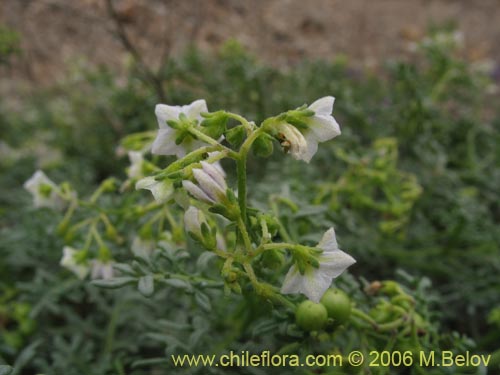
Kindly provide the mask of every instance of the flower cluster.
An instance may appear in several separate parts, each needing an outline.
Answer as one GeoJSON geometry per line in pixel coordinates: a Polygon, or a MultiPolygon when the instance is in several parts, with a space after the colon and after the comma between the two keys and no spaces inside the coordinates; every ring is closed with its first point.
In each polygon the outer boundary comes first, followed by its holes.
{"type": "MultiPolygon", "coordinates": [[[[251,149],[257,156],[266,157],[272,153],[274,140],[278,142],[286,154],[309,163],[317,152],[319,144],[341,135],[340,127],[332,115],[334,97],[326,96],[312,103],[267,119],[258,125],[234,113],[223,111],[209,112],[205,100],[198,100],[183,106],[157,105],[155,111],[160,130],[149,138],[138,137],[128,153],[130,164],[122,191],[135,184],[135,188],[149,190],[155,200],[154,204],[134,210],[139,219],[153,209],[159,212],[142,224],[142,228],[132,241],[130,247],[135,257],[149,260],[157,247],[172,247],[168,244],[186,244],[186,233],[207,251],[224,260],[221,272],[227,291],[242,292],[241,283],[249,282],[257,294],[269,300],[287,304],[292,303],[282,295],[302,293],[315,303],[319,301],[334,279],[356,262],[353,258],[338,248],[334,228],[329,228],[316,248],[283,241],[281,223],[271,214],[261,212],[247,203],[246,163],[251,149]],[[288,260],[289,268],[279,293],[269,280],[262,280],[262,272],[256,272],[255,267],[282,267],[288,260]],[[235,161],[237,176],[237,188],[231,188],[221,162],[225,159],[235,161]],[[174,156],[178,159],[162,169],[148,159],[147,150],[156,155],[174,156]],[[166,209],[172,206],[182,207],[184,231],[179,231],[178,223],[166,209]],[[152,225],[157,222],[160,228],[158,235],[153,235],[152,225]],[[168,221],[171,228],[167,235],[163,229],[164,220],[168,221]]],[[[115,272],[111,251],[99,232],[104,229],[105,237],[120,244],[124,241],[96,201],[101,193],[115,190],[115,181],[104,181],[84,207],[95,207],[96,219],[76,224],[69,231],[87,227],[88,233],[81,250],[68,246],[64,247],[61,264],[81,278],[113,279],[115,272]],[[92,255],[91,246],[94,242],[98,248],[98,257],[92,255]]],[[[64,204],[65,192],[39,171],[24,186],[33,194],[36,206],[58,208],[64,204]]],[[[61,227],[67,227],[74,210],[83,204],[73,196],[61,227]]],[[[154,290],[150,276],[139,280],[139,290],[145,295],[150,295],[154,290]]]]}

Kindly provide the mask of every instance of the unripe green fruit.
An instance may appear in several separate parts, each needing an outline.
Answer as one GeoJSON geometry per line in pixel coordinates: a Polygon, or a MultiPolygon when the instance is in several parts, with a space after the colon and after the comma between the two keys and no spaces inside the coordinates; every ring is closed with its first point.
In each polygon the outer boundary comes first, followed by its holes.
{"type": "Polygon", "coordinates": [[[283,254],[279,251],[277,250],[269,250],[264,253],[262,257],[263,264],[268,268],[273,269],[279,269],[285,262],[285,258],[283,254]]]}
{"type": "Polygon", "coordinates": [[[314,331],[321,330],[326,324],[328,318],[328,314],[326,309],[323,305],[319,303],[315,303],[311,301],[303,301],[298,307],[295,314],[296,320],[297,325],[301,328],[306,331],[314,331]]]}
{"type": "Polygon", "coordinates": [[[387,280],[382,282],[382,286],[380,290],[384,293],[388,295],[394,296],[395,295],[403,294],[403,292],[401,288],[397,282],[391,280],[387,280]]]}
{"type": "Polygon", "coordinates": [[[349,297],[342,291],[338,289],[330,289],[325,292],[320,302],[326,308],[328,316],[333,319],[335,324],[342,324],[348,321],[351,313],[351,302],[349,297]]]}
{"type": "Polygon", "coordinates": [[[373,318],[377,323],[386,323],[392,321],[394,318],[393,314],[388,305],[380,304],[378,304],[378,305],[371,309],[369,313],[369,316],[373,318]]]}

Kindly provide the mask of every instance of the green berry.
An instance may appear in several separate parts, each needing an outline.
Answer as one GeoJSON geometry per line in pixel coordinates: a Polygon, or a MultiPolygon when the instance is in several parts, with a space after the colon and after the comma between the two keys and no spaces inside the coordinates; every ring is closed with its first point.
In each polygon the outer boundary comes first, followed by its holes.
{"type": "Polygon", "coordinates": [[[342,291],[338,289],[330,289],[325,292],[320,302],[325,307],[327,311],[328,317],[332,318],[336,324],[341,324],[345,323],[349,319],[351,312],[351,302],[349,297],[342,291]]]}
{"type": "Polygon", "coordinates": [[[328,315],[326,308],[322,304],[313,302],[308,300],[301,303],[298,307],[295,314],[296,318],[296,322],[299,327],[306,331],[317,331],[322,329],[327,323],[328,315]]]}

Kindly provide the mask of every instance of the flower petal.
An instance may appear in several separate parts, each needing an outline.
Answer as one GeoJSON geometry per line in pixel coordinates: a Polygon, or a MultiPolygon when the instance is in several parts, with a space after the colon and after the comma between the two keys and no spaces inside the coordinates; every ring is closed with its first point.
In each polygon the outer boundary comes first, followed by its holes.
{"type": "Polygon", "coordinates": [[[163,104],[157,104],[155,108],[155,114],[157,118],[158,124],[160,129],[167,128],[168,126],[166,122],[169,120],[177,120],[181,112],[181,108],[178,106],[171,106],[163,104]]]}
{"type": "Polygon", "coordinates": [[[186,106],[183,106],[182,110],[185,114],[188,119],[193,120],[200,120],[201,118],[200,114],[203,113],[207,113],[208,111],[207,105],[205,100],[203,99],[199,99],[186,106]]]}
{"type": "Polygon", "coordinates": [[[295,265],[292,265],[289,270],[285,278],[281,289],[281,293],[286,294],[300,293],[302,291],[301,287],[302,281],[302,277],[303,277],[300,273],[298,269],[295,265]]]}
{"type": "Polygon", "coordinates": [[[188,232],[191,232],[201,237],[201,231],[200,210],[194,206],[190,206],[186,211],[184,215],[184,223],[185,227],[188,232]]]}
{"type": "Polygon", "coordinates": [[[315,115],[309,120],[308,124],[310,129],[314,134],[317,140],[321,142],[327,141],[340,135],[341,133],[340,126],[332,116],[315,115]]]}
{"type": "Polygon", "coordinates": [[[196,198],[202,201],[204,201],[210,203],[214,203],[215,201],[205,193],[205,192],[192,182],[187,180],[183,180],[182,183],[183,187],[192,195],[196,198]]]}
{"type": "Polygon", "coordinates": [[[226,192],[220,184],[209,174],[203,169],[193,169],[192,173],[195,178],[198,182],[201,189],[202,190],[215,201],[217,201],[219,197],[225,195],[226,192]]]}
{"type": "Polygon", "coordinates": [[[86,265],[77,263],[75,259],[74,255],[80,251],[66,245],[63,249],[63,256],[60,262],[60,265],[66,268],[76,274],[80,279],[84,279],[87,275],[89,271],[89,267],[86,265]]]}
{"type": "Polygon", "coordinates": [[[316,115],[329,116],[332,114],[334,101],[335,101],[335,98],[331,96],[327,96],[319,99],[312,103],[308,108],[314,111],[316,115]]]}
{"type": "Polygon", "coordinates": [[[317,270],[314,274],[306,274],[305,279],[303,285],[303,292],[312,302],[319,303],[321,298],[326,291],[331,285],[332,281],[332,277],[328,274],[317,270]]]}
{"type": "Polygon", "coordinates": [[[308,297],[312,301],[318,303],[322,296],[331,284],[332,278],[326,273],[316,269],[311,269],[302,276],[294,264],[290,269],[285,278],[283,285],[281,289],[281,293],[286,294],[302,293],[308,297]]]}
{"type": "Polygon", "coordinates": [[[335,251],[324,253],[320,256],[320,265],[319,270],[328,274],[331,278],[335,278],[342,274],[345,270],[356,262],[354,258],[341,250],[335,250],[335,251]]]}
{"type": "MultiPolygon", "coordinates": [[[[225,179],[226,175],[226,174],[219,161],[217,161],[212,163],[211,163],[219,172],[225,179]]],[[[214,157],[221,153],[220,151],[214,151],[212,152],[208,152],[208,156],[209,158],[214,157]]],[[[217,141],[221,142],[224,138],[223,136],[217,141]]]]}
{"type": "Polygon", "coordinates": [[[163,181],[158,181],[153,177],[147,177],[142,179],[137,182],[135,188],[138,189],[145,189],[150,190],[153,196],[156,201],[162,203],[167,201],[172,195],[174,190],[172,184],[171,184],[165,180],[163,181]]]}
{"type": "Polygon", "coordinates": [[[338,250],[338,243],[337,243],[335,231],[333,227],[332,227],[326,231],[323,236],[321,240],[318,244],[317,247],[322,249],[327,252],[338,250]]]}
{"type": "Polygon", "coordinates": [[[313,156],[314,156],[318,149],[318,142],[316,138],[312,132],[308,132],[304,137],[306,141],[307,147],[304,153],[302,158],[305,162],[309,163],[313,156]]]}
{"type": "Polygon", "coordinates": [[[131,247],[132,253],[137,257],[147,258],[154,250],[156,245],[154,241],[150,240],[141,239],[139,236],[135,236],[133,240],[131,247]]]}
{"type": "Polygon", "coordinates": [[[39,170],[37,170],[32,176],[32,177],[27,180],[23,185],[26,190],[33,194],[37,194],[39,189],[40,185],[44,184],[45,185],[49,185],[55,187],[56,185],[47,177],[43,171],[39,170]]]}
{"type": "Polygon", "coordinates": [[[142,176],[142,171],[143,155],[141,152],[133,151],[129,151],[128,154],[131,164],[127,172],[129,178],[138,178],[142,176]]]}
{"type": "Polygon", "coordinates": [[[225,174],[220,165],[216,165],[202,161],[201,160],[201,164],[204,171],[213,178],[224,192],[227,190],[227,185],[225,179],[225,174]]]}
{"type": "Polygon", "coordinates": [[[305,160],[304,157],[307,152],[307,142],[303,135],[295,126],[285,123],[286,124],[281,124],[278,128],[286,140],[289,144],[289,153],[297,160],[305,160]]]}
{"type": "Polygon", "coordinates": [[[176,130],[169,127],[159,129],[157,136],[153,143],[152,148],[152,153],[159,155],[177,155],[180,153],[186,153],[182,146],[175,144],[176,136],[176,130]]]}

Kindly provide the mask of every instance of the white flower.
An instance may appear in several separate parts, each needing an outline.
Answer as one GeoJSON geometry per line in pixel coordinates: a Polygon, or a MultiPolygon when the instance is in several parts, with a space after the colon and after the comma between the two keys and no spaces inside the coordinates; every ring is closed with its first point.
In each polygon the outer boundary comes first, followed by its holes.
{"type": "Polygon", "coordinates": [[[341,134],[340,127],[332,115],[333,107],[335,98],[331,96],[327,96],[317,100],[307,108],[315,113],[314,115],[303,119],[308,128],[298,130],[295,126],[288,124],[281,124],[277,126],[280,133],[281,140],[286,150],[290,152],[293,157],[298,160],[302,160],[309,162],[317,151],[318,147],[318,143],[327,141],[341,134]]]}
{"type": "Polygon", "coordinates": [[[323,250],[318,259],[320,263],[319,268],[308,267],[303,275],[301,275],[296,265],[292,266],[286,276],[280,293],[286,294],[301,293],[305,295],[312,301],[318,303],[325,292],[330,286],[333,279],[337,277],[341,274],[350,266],[356,262],[353,257],[338,249],[334,228],[330,228],[324,235],[317,247],[323,250]]]}
{"type": "Polygon", "coordinates": [[[23,186],[28,191],[33,195],[35,207],[47,207],[57,209],[61,209],[64,203],[59,194],[59,187],[45,175],[43,171],[37,170],[30,179],[25,182],[23,186]]]}
{"type": "Polygon", "coordinates": [[[95,259],[91,261],[91,278],[94,279],[109,279],[113,278],[113,262],[111,261],[103,262],[103,261],[95,259]]]}
{"type": "MultiPolygon", "coordinates": [[[[226,177],[226,174],[219,161],[218,161],[210,163],[220,172],[220,174],[224,177],[226,177]]],[[[214,151],[212,152],[208,152],[208,159],[216,157],[217,157],[222,153],[219,151],[214,151]]]]}
{"type": "Polygon", "coordinates": [[[227,252],[227,245],[225,240],[223,236],[219,233],[216,234],[216,239],[217,249],[224,252],[227,252]]]}
{"type": "Polygon", "coordinates": [[[131,249],[133,254],[137,257],[146,258],[150,256],[153,252],[156,246],[156,242],[152,240],[146,239],[144,239],[139,236],[135,236],[132,242],[131,249]]]}
{"type": "Polygon", "coordinates": [[[279,136],[280,140],[285,152],[289,153],[297,160],[305,160],[308,149],[308,145],[306,140],[302,133],[294,126],[287,123],[283,123],[278,126],[279,136]]]}
{"type": "Polygon", "coordinates": [[[201,163],[202,169],[193,169],[193,173],[194,177],[198,183],[196,186],[192,181],[184,180],[182,183],[184,188],[197,199],[210,203],[220,202],[226,195],[227,187],[224,174],[221,172],[221,168],[209,163],[202,161],[201,163]]]}
{"type": "Polygon", "coordinates": [[[155,112],[159,126],[159,130],[157,136],[152,145],[152,153],[162,155],[175,155],[179,158],[183,157],[187,153],[204,145],[205,143],[190,136],[185,137],[180,144],[175,144],[178,136],[178,131],[168,126],[167,121],[172,120],[178,120],[180,114],[184,114],[188,120],[193,120],[202,121],[201,113],[208,112],[207,106],[205,100],[197,100],[190,104],[183,106],[171,106],[163,104],[156,105],[155,112]]]}
{"type": "Polygon", "coordinates": [[[169,200],[172,196],[174,192],[174,188],[172,183],[170,180],[166,179],[158,181],[153,177],[145,177],[137,182],[135,188],[138,189],[143,189],[150,190],[155,200],[160,203],[163,203],[169,200]]]}
{"type": "Polygon", "coordinates": [[[144,160],[142,152],[134,151],[129,151],[128,154],[129,159],[131,164],[127,171],[127,174],[129,178],[139,178],[143,177],[143,166],[144,160]]]}
{"type": "Polygon", "coordinates": [[[201,210],[191,205],[186,211],[184,215],[184,224],[187,231],[192,233],[201,239],[202,238],[201,227],[202,223],[206,222],[205,218],[201,210]]]}
{"type": "Polygon", "coordinates": [[[66,268],[76,274],[80,279],[84,279],[87,275],[89,271],[89,267],[87,262],[82,262],[78,261],[77,256],[82,251],[80,251],[66,245],[63,249],[63,256],[60,262],[60,265],[66,268]]]}

